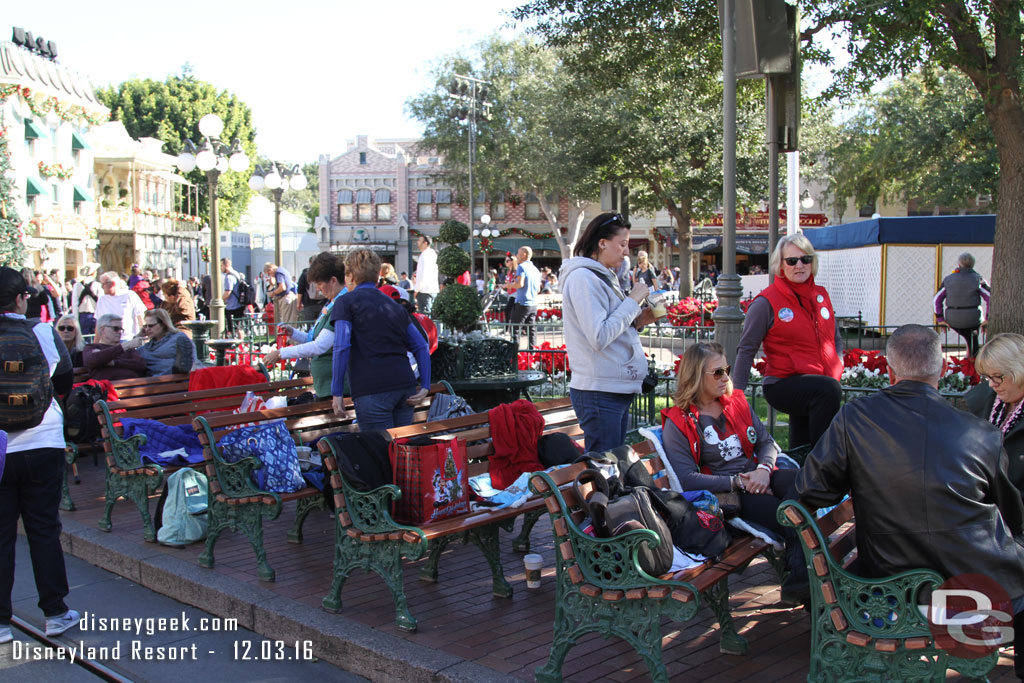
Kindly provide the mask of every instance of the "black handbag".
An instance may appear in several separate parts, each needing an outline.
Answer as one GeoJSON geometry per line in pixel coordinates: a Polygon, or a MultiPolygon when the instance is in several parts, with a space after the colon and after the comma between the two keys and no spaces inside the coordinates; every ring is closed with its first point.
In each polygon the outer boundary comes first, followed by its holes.
{"type": "Polygon", "coordinates": [[[672,537],[668,527],[654,507],[651,494],[646,488],[637,487],[620,497],[610,501],[608,497],[608,485],[603,475],[596,470],[586,469],[578,474],[574,483],[578,495],[593,523],[595,535],[600,538],[610,538],[637,529],[649,529],[659,536],[659,544],[655,548],[643,543],[639,550],[638,561],[641,569],[649,575],[657,578],[671,570],[673,555],[672,537]],[[596,488],[585,498],[581,486],[592,481],[596,488]]]}
{"type": "Polygon", "coordinates": [[[648,374],[643,378],[641,390],[643,394],[649,394],[657,387],[659,378],[657,371],[653,368],[648,368],[648,374]]]}

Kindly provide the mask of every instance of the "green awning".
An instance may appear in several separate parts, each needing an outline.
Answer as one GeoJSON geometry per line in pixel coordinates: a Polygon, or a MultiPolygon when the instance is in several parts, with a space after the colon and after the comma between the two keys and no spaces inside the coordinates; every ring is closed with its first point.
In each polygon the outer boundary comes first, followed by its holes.
{"type": "Polygon", "coordinates": [[[38,123],[33,120],[29,119],[25,121],[25,139],[40,139],[48,137],[43,127],[38,123]]]}
{"type": "Polygon", "coordinates": [[[44,184],[38,179],[31,177],[27,177],[27,183],[26,196],[44,195],[48,196],[49,194],[44,184]]]}
{"type": "Polygon", "coordinates": [[[91,202],[93,201],[92,197],[88,194],[86,190],[76,185],[73,188],[73,202],[91,202]]]}
{"type": "Polygon", "coordinates": [[[72,150],[86,150],[91,149],[91,147],[81,134],[75,131],[72,131],[72,150]]]}

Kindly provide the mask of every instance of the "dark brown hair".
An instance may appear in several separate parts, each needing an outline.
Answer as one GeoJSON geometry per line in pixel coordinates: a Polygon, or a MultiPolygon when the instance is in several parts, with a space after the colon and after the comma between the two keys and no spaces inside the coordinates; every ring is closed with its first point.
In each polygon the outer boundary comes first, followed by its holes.
{"type": "Polygon", "coordinates": [[[575,246],[573,255],[591,257],[598,251],[598,246],[601,239],[611,239],[622,230],[631,228],[631,224],[620,215],[613,212],[605,212],[595,217],[588,225],[575,246]]]}

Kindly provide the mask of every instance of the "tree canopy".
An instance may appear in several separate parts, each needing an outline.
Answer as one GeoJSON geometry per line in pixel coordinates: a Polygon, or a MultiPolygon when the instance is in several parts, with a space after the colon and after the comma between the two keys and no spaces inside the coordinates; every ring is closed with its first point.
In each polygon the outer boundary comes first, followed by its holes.
{"type": "MultiPolygon", "coordinates": [[[[255,133],[250,109],[234,95],[211,84],[194,78],[187,67],[181,75],[172,76],[161,82],[150,79],[133,79],[116,86],[97,89],[97,96],[111,111],[111,118],[123,122],[127,131],[133,138],[152,137],[164,141],[166,152],[176,156],[181,152],[186,138],[198,144],[201,138],[197,122],[207,113],[217,113],[224,121],[223,141],[230,143],[237,138],[250,159],[256,159],[255,133]]],[[[219,215],[221,227],[229,229],[237,226],[247,206],[251,191],[248,186],[249,173],[226,172],[219,177],[219,215]]],[[[202,188],[199,195],[199,216],[208,213],[205,173],[196,168],[185,177],[202,188]]]]}

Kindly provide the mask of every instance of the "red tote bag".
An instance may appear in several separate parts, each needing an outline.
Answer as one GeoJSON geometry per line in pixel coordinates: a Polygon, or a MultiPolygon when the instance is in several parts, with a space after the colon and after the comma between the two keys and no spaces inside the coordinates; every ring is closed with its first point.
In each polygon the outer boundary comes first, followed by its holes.
{"type": "Polygon", "coordinates": [[[394,475],[394,483],[402,490],[402,497],[394,503],[392,513],[395,520],[401,523],[417,525],[436,521],[469,511],[468,465],[465,441],[453,438],[436,438],[426,445],[412,445],[407,438],[393,441],[389,444],[389,455],[394,475]]]}

